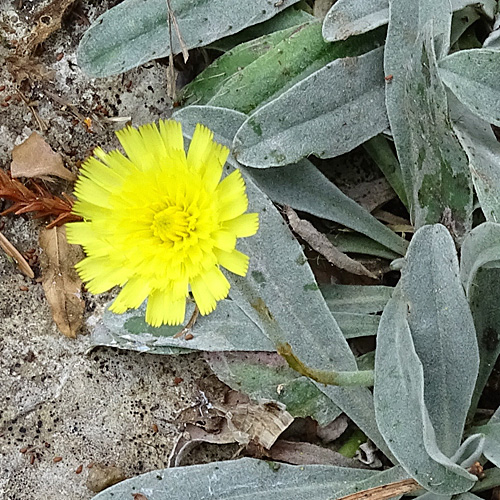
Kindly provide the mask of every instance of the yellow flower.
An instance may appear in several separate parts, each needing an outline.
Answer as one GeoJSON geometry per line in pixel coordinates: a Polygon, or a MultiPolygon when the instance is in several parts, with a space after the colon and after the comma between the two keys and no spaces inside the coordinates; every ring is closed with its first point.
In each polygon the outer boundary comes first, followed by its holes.
{"type": "Polygon", "coordinates": [[[214,311],[217,302],[227,297],[230,286],[220,267],[245,277],[248,267],[248,257],[235,249],[237,238],[254,235],[258,228],[258,213],[245,213],[248,207],[245,183],[238,169],[220,180],[229,149],[213,141],[213,133],[201,124],[197,125],[186,156],[180,123],[171,120],[143,126],[138,129],[128,127],[116,133],[128,157],[116,150],[107,153],[98,147],[93,153],[100,159],[90,158],[83,165],[75,187],[76,202],[73,211],[84,218],[84,222],[66,224],[69,243],[82,245],[88,256],[77,265],[77,271],[91,293],[98,294],[118,285],[123,287],[110,308],[114,313],[122,313],[131,308],[138,308],[147,297],[146,321],[153,326],[181,324],[184,320],[186,300],[190,289],[202,315],[214,311]]]}

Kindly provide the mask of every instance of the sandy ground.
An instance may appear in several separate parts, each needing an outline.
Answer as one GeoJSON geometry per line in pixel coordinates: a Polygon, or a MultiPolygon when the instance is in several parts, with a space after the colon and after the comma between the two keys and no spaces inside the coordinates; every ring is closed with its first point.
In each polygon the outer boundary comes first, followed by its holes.
{"type": "MultiPolygon", "coordinates": [[[[196,382],[208,373],[205,363],[196,356],[164,357],[107,349],[91,350],[87,326],[76,340],[67,339],[56,330],[41,284],[24,276],[0,250],[0,498],[6,500],[36,499],[41,500],[80,500],[92,498],[94,494],[85,485],[93,463],[118,466],[127,477],[165,466],[174,440],[180,431],[179,425],[172,422],[182,409],[196,404],[202,396],[196,382]]],[[[0,64],[0,101],[8,104],[0,106],[0,168],[9,169],[12,147],[22,142],[34,131],[41,133],[54,150],[62,154],[67,166],[73,170],[98,144],[108,149],[118,146],[113,132],[119,125],[106,121],[106,117],[130,117],[136,125],[168,117],[172,111],[166,96],[165,67],[155,62],[120,76],[99,81],[88,79],[76,65],[75,48],[87,26],[86,19],[92,21],[112,3],[86,0],[75,4],[77,8],[64,19],[63,26],[44,43],[40,58],[45,68],[54,71],[52,76],[22,88],[23,95],[35,104],[36,111],[48,128],[44,131],[25,103],[15,97],[17,85],[4,64],[0,64]],[[90,133],[81,119],[90,116],[93,121],[90,133]]],[[[24,2],[0,0],[0,60],[12,54],[11,43],[27,35],[34,12],[48,4],[48,0],[24,2]]],[[[0,218],[5,236],[22,252],[35,247],[39,253],[37,240],[40,223],[25,217],[8,216],[0,218]]],[[[99,313],[106,298],[87,297],[87,316],[99,313]]],[[[40,269],[35,265],[36,278],[40,276],[40,269]]]]}

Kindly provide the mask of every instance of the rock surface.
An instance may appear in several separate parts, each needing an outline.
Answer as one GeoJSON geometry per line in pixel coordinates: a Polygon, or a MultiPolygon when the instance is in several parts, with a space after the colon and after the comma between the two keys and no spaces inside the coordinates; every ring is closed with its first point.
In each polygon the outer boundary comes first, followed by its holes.
{"type": "MultiPolygon", "coordinates": [[[[201,395],[195,382],[209,372],[197,355],[165,357],[108,349],[91,349],[86,325],[77,340],[66,339],[56,329],[40,283],[40,269],[34,265],[35,280],[24,277],[0,249],[0,498],[7,500],[87,500],[95,495],[86,485],[92,463],[118,467],[127,477],[165,466],[180,428],[173,421],[182,409],[197,404],[201,395]]],[[[134,126],[168,117],[172,111],[166,92],[166,72],[164,66],[154,63],[113,78],[91,81],[77,68],[75,52],[79,39],[90,22],[115,2],[85,0],[74,4],[65,15],[61,28],[50,36],[41,47],[39,60],[54,76],[36,81],[16,82],[4,63],[0,66],[0,111],[0,168],[9,170],[12,149],[36,130],[62,156],[67,167],[76,173],[78,165],[98,144],[107,150],[119,147],[113,132],[131,118],[134,126]],[[17,95],[21,91],[32,109],[17,95]],[[83,121],[90,117],[91,131],[83,121]]],[[[50,4],[49,0],[18,1],[0,0],[0,60],[13,55],[15,45],[27,35],[35,12],[50,4]]],[[[38,232],[43,224],[24,216],[0,217],[3,233],[21,252],[38,247],[38,232]]],[[[97,298],[86,295],[87,315],[98,315],[109,296],[97,298]]],[[[67,190],[72,187],[62,181],[61,188],[67,190]]]]}

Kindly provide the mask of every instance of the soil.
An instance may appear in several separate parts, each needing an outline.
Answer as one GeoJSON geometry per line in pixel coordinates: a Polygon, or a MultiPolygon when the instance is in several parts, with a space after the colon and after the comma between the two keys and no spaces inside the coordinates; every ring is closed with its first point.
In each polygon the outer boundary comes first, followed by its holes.
{"type": "MultiPolygon", "coordinates": [[[[42,500],[87,500],[95,495],[86,485],[94,464],[117,467],[122,475],[129,477],[143,472],[166,467],[169,453],[181,429],[174,421],[181,410],[198,404],[202,396],[197,382],[209,373],[205,363],[195,355],[164,357],[110,349],[92,349],[88,335],[92,322],[110,296],[96,298],[86,295],[86,322],[77,340],[68,339],[59,333],[53,321],[39,278],[40,268],[34,265],[35,279],[25,277],[0,249],[0,477],[0,498],[7,500],[37,499],[42,500]]],[[[37,13],[58,0],[0,0],[0,95],[0,168],[9,171],[12,147],[23,142],[34,131],[40,133],[56,152],[61,154],[68,168],[76,172],[79,165],[98,145],[109,151],[119,146],[113,132],[129,121],[137,125],[169,117],[172,110],[166,91],[166,70],[161,63],[154,62],[118,76],[99,80],[86,77],[77,66],[75,52],[81,36],[98,15],[117,2],[94,0],[76,1],[66,12],[60,28],[48,37],[35,53],[37,66],[24,66],[28,77],[5,63],[5,59],[15,55],[17,46],[29,35],[37,13]],[[40,78],[36,73],[40,67],[50,73],[40,78]]],[[[44,223],[25,216],[0,217],[3,233],[22,253],[33,247],[39,256],[38,233],[44,223]]],[[[72,186],[64,183],[49,186],[51,190],[70,191],[72,186]]]]}

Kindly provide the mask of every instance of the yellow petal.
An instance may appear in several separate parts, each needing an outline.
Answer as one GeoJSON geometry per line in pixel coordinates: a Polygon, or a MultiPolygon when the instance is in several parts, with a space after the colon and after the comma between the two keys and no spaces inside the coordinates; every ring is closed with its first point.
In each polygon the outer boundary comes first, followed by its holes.
{"type": "Polygon", "coordinates": [[[149,296],[146,312],[146,322],[153,326],[158,327],[164,324],[171,325],[179,325],[184,321],[186,298],[173,298],[170,292],[166,290],[158,289],[152,292],[149,296]]]}
{"type": "Polygon", "coordinates": [[[214,244],[216,247],[229,252],[235,248],[236,244],[236,237],[233,233],[226,231],[220,230],[212,233],[212,237],[214,244]]]}
{"type": "Polygon", "coordinates": [[[198,276],[190,282],[192,292],[197,305],[202,315],[206,315],[210,313],[215,309],[216,305],[216,300],[209,288],[205,283],[201,277],[202,276],[198,276]]]}
{"type": "Polygon", "coordinates": [[[128,281],[124,286],[112,304],[109,308],[112,312],[119,314],[123,314],[126,310],[138,308],[142,304],[149,294],[151,290],[148,283],[139,278],[135,277],[128,281]]]}
{"type": "Polygon", "coordinates": [[[243,214],[233,219],[225,221],[222,226],[222,228],[234,234],[237,238],[244,237],[248,237],[254,235],[258,231],[259,225],[259,217],[257,213],[246,213],[248,214],[243,214]]]}
{"type": "Polygon", "coordinates": [[[173,150],[180,150],[184,155],[184,143],[181,124],[179,122],[172,120],[160,120],[159,126],[160,134],[164,143],[167,152],[171,154],[173,150]]]}
{"type": "Polygon", "coordinates": [[[212,267],[209,271],[201,275],[201,278],[213,297],[218,301],[219,301],[227,297],[230,288],[230,284],[220,269],[216,267],[212,267]]]}
{"type": "Polygon", "coordinates": [[[216,190],[219,202],[218,206],[219,220],[224,221],[232,219],[244,213],[248,207],[248,200],[245,191],[245,184],[243,179],[239,170],[236,170],[221,181],[216,190]]]}
{"type": "Polygon", "coordinates": [[[195,170],[199,170],[203,165],[206,158],[212,149],[213,141],[213,132],[201,124],[197,124],[191,140],[187,156],[187,160],[189,167],[195,170]]]}
{"type": "Polygon", "coordinates": [[[92,294],[98,294],[107,291],[115,286],[123,284],[129,278],[129,271],[122,267],[111,267],[107,257],[87,257],[77,264],[75,267],[81,279],[87,283],[86,287],[92,294]]]}
{"type": "Polygon", "coordinates": [[[227,252],[219,249],[215,249],[214,252],[217,256],[219,265],[236,274],[242,276],[246,276],[248,269],[249,257],[235,249],[231,252],[227,252]]]}

